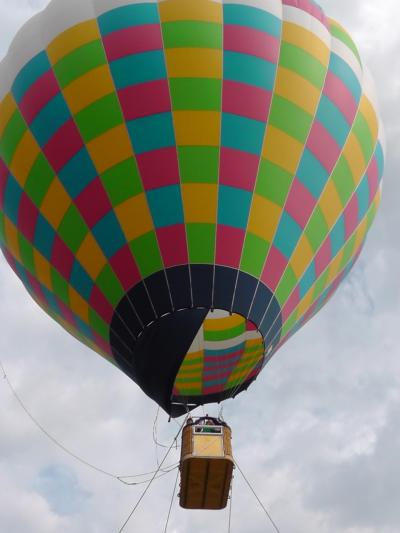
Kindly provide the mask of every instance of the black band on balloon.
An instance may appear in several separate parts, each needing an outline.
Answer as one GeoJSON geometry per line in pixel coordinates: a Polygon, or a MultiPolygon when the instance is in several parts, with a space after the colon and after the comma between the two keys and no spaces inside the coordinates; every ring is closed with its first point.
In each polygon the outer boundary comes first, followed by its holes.
{"type": "MultiPolygon", "coordinates": [[[[279,305],[272,293],[266,286],[250,275],[227,267],[206,265],[185,265],[161,271],[147,278],[129,291],[120,302],[114,314],[111,325],[110,342],[115,359],[121,369],[139,385],[145,393],[158,403],[165,411],[173,416],[179,416],[187,410],[185,406],[180,407],[171,403],[172,391],[176,376],[193,340],[211,309],[221,309],[242,315],[256,325],[263,336],[266,347],[275,346],[279,342],[282,324],[279,305]]],[[[246,381],[238,389],[204,396],[185,397],[185,403],[197,405],[222,401],[246,389],[255,378],[246,381]]]]}

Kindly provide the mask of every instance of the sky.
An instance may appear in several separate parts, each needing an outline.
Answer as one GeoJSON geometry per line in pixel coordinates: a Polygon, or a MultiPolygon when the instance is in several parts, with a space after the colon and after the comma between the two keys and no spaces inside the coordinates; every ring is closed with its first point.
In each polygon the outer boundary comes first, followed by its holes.
{"type": "MultiPolygon", "coordinates": [[[[362,256],[331,302],[274,357],[250,390],[225,403],[223,415],[233,428],[235,458],[283,533],[398,533],[400,529],[400,462],[398,458],[400,447],[400,282],[399,208],[400,130],[398,119],[400,108],[400,35],[396,21],[400,15],[398,0],[320,0],[328,15],[338,19],[352,34],[376,81],[387,140],[387,151],[383,201],[362,256]]],[[[0,258],[0,357],[8,376],[27,408],[51,435],[78,456],[104,470],[119,476],[153,471],[166,449],[155,449],[152,430],[157,408],[124,374],[70,337],[31,301],[16,276],[0,258]]],[[[72,459],[45,437],[22,410],[4,379],[0,379],[0,530],[5,533],[103,533],[118,532],[144,487],[125,485],[72,459]]],[[[157,481],[124,531],[163,532],[175,480],[174,472],[157,481]]],[[[237,471],[233,483],[232,533],[266,533],[274,531],[237,471]]],[[[173,533],[227,532],[228,510],[217,512],[183,511],[175,498],[168,530],[173,533]]],[[[0,58],[4,55],[19,26],[49,2],[45,0],[0,0],[0,58]]],[[[160,412],[157,428],[159,441],[170,444],[179,427],[160,412]]],[[[167,464],[178,460],[179,450],[173,450],[167,464]]],[[[218,414],[218,408],[209,408],[210,414],[218,414]]]]}

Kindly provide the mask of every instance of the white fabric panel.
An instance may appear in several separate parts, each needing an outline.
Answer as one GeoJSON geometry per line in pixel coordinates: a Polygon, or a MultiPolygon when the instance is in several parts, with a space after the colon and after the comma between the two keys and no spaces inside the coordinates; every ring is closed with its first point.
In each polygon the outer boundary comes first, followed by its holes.
{"type": "Polygon", "coordinates": [[[94,4],[96,16],[99,16],[108,11],[131,4],[148,4],[146,3],[153,4],[158,2],[154,0],[92,0],[94,4]]]}
{"type": "Polygon", "coordinates": [[[317,19],[313,16],[301,9],[297,8],[293,6],[283,6],[283,20],[286,22],[290,22],[298,25],[303,27],[307,30],[313,33],[330,48],[331,40],[331,35],[329,31],[324,24],[317,19]]]}

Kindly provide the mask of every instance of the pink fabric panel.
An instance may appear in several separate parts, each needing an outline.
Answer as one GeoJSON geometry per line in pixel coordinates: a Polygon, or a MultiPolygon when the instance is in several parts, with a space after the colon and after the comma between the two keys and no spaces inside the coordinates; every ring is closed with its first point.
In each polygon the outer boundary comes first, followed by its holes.
{"type": "Polygon", "coordinates": [[[219,224],[217,228],[216,259],[216,264],[237,268],[239,267],[245,234],[245,231],[241,229],[219,224]]]}
{"type": "Polygon", "coordinates": [[[51,263],[62,276],[69,281],[75,259],[75,258],[71,251],[56,233],[54,241],[52,250],[51,263]]]}
{"type": "Polygon", "coordinates": [[[233,81],[225,80],[223,83],[223,112],[242,116],[263,122],[267,121],[271,103],[272,96],[270,92],[260,88],[242,83],[233,81]]]}
{"type": "Polygon", "coordinates": [[[96,178],[84,189],[76,199],[76,204],[87,225],[92,228],[108,213],[113,209],[103,185],[100,179],[96,178]]]}
{"type": "Polygon", "coordinates": [[[318,251],[315,258],[315,269],[317,278],[322,274],[329,264],[332,258],[332,253],[330,236],[324,241],[321,247],[318,251]]]}
{"type": "Polygon", "coordinates": [[[224,25],[224,50],[237,52],[245,54],[259,57],[269,62],[276,64],[279,56],[280,43],[278,39],[264,32],[244,26],[234,25],[224,25]]]}
{"type": "Polygon", "coordinates": [[[370,193],[369,198],[369,203],[371,203],[375,197],[379,187],[379,172],[376,158],[374,156],[369,166],[367,173],[370,193]]]}
{"type": "Polygon", "coordinates": [[[52,166],[57,174],[65,165],[83,146],[83,142],[76,126],[72,118],[71,118],[56,132],[43,149],[44,154],[52,166]]]}
{"type": "Polygon", "coordinates": [[[158,241],[164,265],[167,268],[175,266],[187,264],[188,260],[187,244],[185,226],[183,225],[175,225],[157,229],[157,233],[158,241]]]}
{"type": "Polygon", "coordinates": [[[98,314],[106,323],[110,323],[113,316],[114,310],[110,303],[108,301],[103,294],[96,285],[94,285],[91,294],[90,298],[89,303],[98,314]]]}
{"type": "Polygon", "coordinates": [[[220,184],[231,186],[249,191],[253,191],[254,189],[259,166],[259,157],[253,154],[229,148],[222,147],[221,150],[220,184]]]}
{"type": "Polygon", "coordinates": [[[331,173],[339,157],[341,150],[340,148],[334,139],[319,121],[316,120],[313,125],[310,134],[307,144],[307,147],[320,162],[329,173],[331,173]]]}
{"type": "Polygon", "coordinates": [[[117,277],[126,291],[129,290],[141,281],[141,276],[128,245],[127,245],[122,248],[110,259],[110,263],[117,277]]]}
{"type": "Polygon", "coordinates": [[[282,253],[273,245],[272,245],[261,277],[261,281],[266,284],[269,289],[273,291],[275,290],[279,282],[288,263],[288,261],[282,253]]]}
{"type": "Polygon", "coordinates": [[[123,89],[118,92],[119,98],[124,116],[126,121],[137,119],[146,116],[171,111],[170,96],[169,92],[168,81],[165,79],[142,84],[133,85],[123,89]]]}
{"type": "Polygon", "coordinates": [[[163,44],[160,25],[156,24],[149,25],[137,26],[124,29],[111,33],[103,37],[103,41],[109,63],[126,56],[155,50],[163,49],[163,44]]]}
{"type": "Polygon", "coordinates": [[[306,187],[295,177],[285,205],[285,209],[290,215],[299,225],[301,228],[305,228],[308,221],[314,208],[316,201],[306,187]]]}
{"type": "Polygon", "coordinates": [[[287,320],[300,302],[300,294],[299,287],[296,287],[294,291],[292,293],[284,306],[282,310],[282,314],[283,324],[287,320]]]}
{"type": "Polygon", "coordinates": [[[28,124],[30,124],[42,108],[60,92],[58,84],[53,71],[49,70],[34,83],[25,94],[19,105],[22,114],[28,124]]]}
{"type": "Polygon", "coordinates": [[[149,190],[161,187],[180,183],[180,179],[179,172],[177,154],[175,146],[144,153],[136,156],[142,179],[145,190],[149,190]]]}
{"type": "Polygon", "coordinates": [[[34,238],[37,219],[38,219],[39,211],[35,205],[25,192],[24,192],[21,197],[19,209],[18,214],[18,227],[19,229],[28,241],[33,242],[34,238]]]}
{"type": "Polygon", "coordinates": [[[352,125],[356,115],[358,107],[358,105],[351,92],[340,78],[339,78],[331,71],[328,72],[323,93],[332,101],[345,117],[349,125],[352,125]]]}

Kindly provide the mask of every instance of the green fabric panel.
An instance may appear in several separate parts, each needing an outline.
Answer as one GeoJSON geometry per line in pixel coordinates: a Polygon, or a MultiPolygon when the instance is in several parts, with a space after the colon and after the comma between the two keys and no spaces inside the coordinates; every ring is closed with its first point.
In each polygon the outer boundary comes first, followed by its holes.
{"type": "Polygon", "coordinates": [[[182,183],[218,183],[219,167],[219,147],[197,146],[186,146],[184,147],[178,147],[178,153],[181,177],[182,183]]]}
{"type": "Polygon", "coordinates": [[[308,135],[313,117],[308,113],[290,101],[276,94],[273,99],[269,121],[271,125],[276,127],[302,143],[304,143],[308,135]]]}
{"type": "Polygon", "coordinates": [[[283,207],[285,203],[291,184],[293,180],[293,176],[279,166],[266,160],[261,160],[255,191],[258,194],[270,200],[281,207],[283,207]]]}
{"type": "Polygon", "coordinates": [[[111,304],[116,307],[124,295],[125,291],[111,268],[109,264],[107,264],[102,271],[96,280],[96,284],[106,297],[111,304]]]}
{"type": "Polygon", "coordinates": [[[34,255],[34,250],[32,246],[20,232],[18,235],[19,248],[20,250],[21,260],[23,265],[32,275],[36,274],[35,270],[34,255]]]}
{"type": "Polygon", "coordinates": [[[219,111],[221,107],[222,87],[222,80],[202,78],[170,78],[169,83],[173,110],[210,110],[219,111]]]}
{"type": "Polygon", "coordinates": [[[6,165],[10,165],[11,162],[16,149],[22,138],[27,129],[25,122],[19,110],[16,110],[13,114],[7,125],[4,130],[3,135],[0,141],[0,154],[5,161],[6,165]]]}
{"type": "Polygon", "coordinates": [[[144,278],[164,268],[163,265],[155,233],[151,231],[135,240],[130,243],[130,247],[138,266],[142,276],[144,278]]]}
{"type": "Polygon", "coordinates": [[[95,331],[103,338],[108,342],[109,340],[109,327],[94,310],[90,307],[89,310],[89,321],[90,325],[93,329],[95,331]]]}
{"type": "Polygon", "coordinates": [[[315,58],[302,49],[294,45],[284,42],[281,43],[280,61],[280,65],[295,72],[309,81],[317,88],[321,89],[325,80],[326,68],[315,58]]]}
{"type": "Polygon", "coordinates": [[[309,241],[314,252],[317,252],[323,241],[327,235],[329,230],[327,223],[323,214],[319,206],[316,207],[313,213],[305,230],[305,233],[309,241]]]}
{"type": "Polygon", "coordinates": [[[351,196],[355,189],[354,181],[351,179],[352,173],[350,168],[345,157],[341,156],[335,168],[331,178],[335,184],[338,193],[343,207],[346,205],[351,196]]]}
{"type": "Polygon", "coordinates": [[[69,289],[67,281],[52,267],[51,270],[51,276],[53,291],[56,296],[64,303],[69,306],[69,289]]]}
{"type": "Polygon", "coordinates": [[[62,240],[64,241],[75,255],[79,249],[89,230],[86,224],[75,205],[71,205],[64,217],[57,231],[62,240]]]}
{"type": "Polygon", "coordinates": [[[360,144],[364,157],[366,163],[368,163],[371,158],[372,157],[376,142],[373,138],[367,122],[364,117],[362,113],[358,113],[358,114],[353,126],[353,130],[360,144]]]}
{"type": "Polygon", "coordinates": [[[241,270],[250,274],[257,278],[259,278],[261,274],[267,253],[271,245],[266,241],[258,236],[248,231],[246,235],[240,268],[241,270]]]}
{"type": "Polygon", "coordinates": [[[215,241],[216,235],[216,228],[214,224],[191,223],[186,225],[190,262],[202,264],[204,263],[209,264],[214,264],[215,241]]]}
{"type": "Polygon", "coordinates": [[[164,44],[165,49],[182,47],[187,48],[201,48],[222,49],[223,31],[222,24],[199,21],[174,21],[162,23],[162,27],[164,44]]]}
{"type": "Polygon", "coordinates": [[[298,282],[298,280],[291,266],[288,265],[283,275],[275,292],[275,297],[276,297],[281,308],[283,307],[298,282]]]}
{"type": "Polygon", "coordinates": [[[235,327],[227,329],[216,331],[204,331],[204,337],[205,341],[221,341],[233,339],[244,333],[246,330],[246,326],[244,322],[235,327]]]}
{"type": "Polygon", "coordinates": [[[357,48],[355,44],[348,34],[339,27],[333,24],[330,27],[330,31],[332,36],[343,42],[346,46],[352,50],[359,62],[361,66],[361,59],[357,48]]]}
{"type": "Polygon", "coordinates": [[[111,202],[114,207],[122,203],[126,200],[143,192],[143,188],[141,179],[135,159],[131,158],[119,163],[102,174],[101,178],[104,186],[107,192],[111,202]]]}
{"type": "Polygon", "coordinates": [[[120,107],[120,105],[115,94],[110,94],[96,101],[75,115],[75,121],[85,142],[88,142],[109,130],[124,122],[123,116],[120,107]]]}
{"type": "Polygon", "coordinates": [[[356,236],[354,233],[346,243],[343,249],[343,256],[340,264],[340,268],[342,271],[352,258],[355,252],[356,236]]]}
{"type": "Polygon", "coordinates": [[[327,285],[329,273],[329,268],[327,268],[317,280],[315,283],[314,287],[313,296],[313,302],[323,293],[327,285]]]}
{"type": "Polygon", "coordinates": [[[368,230],[369,230],[376,216],[377,212],[377,206],[373,203],[370,208],[366,216],[367,220],[367,226],[368,230]]]}
{"type": "Polygon", "coordinates": [[[25,190],[30,198],[39,209],[49,189],[51,184],[55,178],[54,172],[47,160],[42,153],[39,153],[29,173],[25,186],[25,190]]]}
{"type": "Polygon", "coordinates": [[[106,64],[107,62],[103,45],[100,40],[95,40],[75,50],[60,60],[53,68],[58,81],[62,88],[64,88],[77,78],[99,66],[106,64]]]}
{"type": "Polygon", "coordinates": [[[282,328],[281,338],[284,338],[292,329],[296,324],[297,320],[297,313],[295,310],[290,316],[285,323],[282,328]]]}

